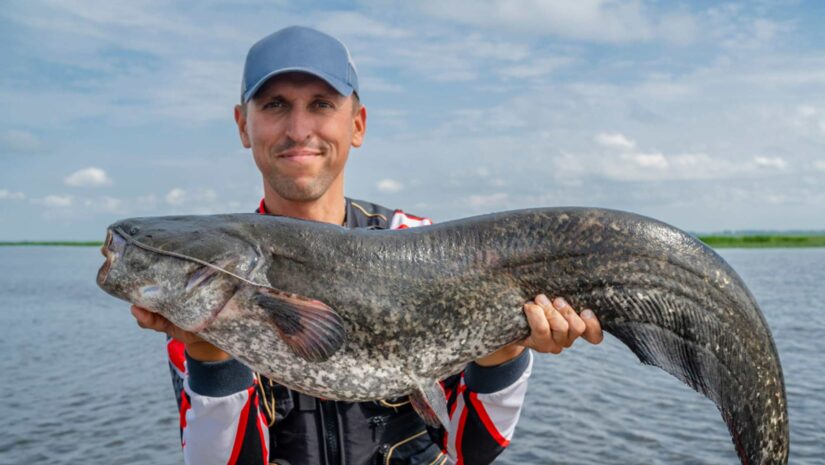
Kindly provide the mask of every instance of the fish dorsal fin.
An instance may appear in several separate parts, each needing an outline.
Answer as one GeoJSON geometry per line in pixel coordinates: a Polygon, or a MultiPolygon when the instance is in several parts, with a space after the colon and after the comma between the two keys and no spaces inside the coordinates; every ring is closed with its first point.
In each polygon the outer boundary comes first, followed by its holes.
{"type": "Polygon", "coordinates": [[[258,287],[253,297],[253,302],[269,316],[282,340],[291,348],[296,355],[310,362],[323,362],[333,355],[344,343],[346,335],[342,319],[339,314],[323,302],[293,294],[286,293],[265,287],[258,287]]]}
{"type": "Polygon", "coordinates": [[[442,426],[447,430],[450,420],[447,405],[445,393],[441,384],[437,381],[432,381],[419,386],[418,390],[410,394],[409,398],[412,406],[427,425],[438,428],[437,427],[442,426]]]}

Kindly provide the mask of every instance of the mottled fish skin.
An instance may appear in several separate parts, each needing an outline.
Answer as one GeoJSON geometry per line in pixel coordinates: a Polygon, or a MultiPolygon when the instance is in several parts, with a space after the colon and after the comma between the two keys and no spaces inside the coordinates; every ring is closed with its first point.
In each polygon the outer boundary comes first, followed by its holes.
{"type": "Polygon", "coordinates": [[[460,371],[465,364],[529,333],[522,305],[539,293],[566,297],[575,309],[593,308],[604,330],[624,342],[644,363],[658,366],[714,401],[723,414],[742,464],[787,464],[789,432],[784,382],[775,344],[760,309],[739,276],[712,250],[693,237],[667,224],[629,213],[601,209],[557,208],[505,212],[400,231],[349,230],[328,224],[251,214],[127,219],[111,226],[121,246],[101,269],[97,282],[109,293],[158,312],[185,329],[193,330],[261,373],[289,387],[319,397],[359,402],[408,394],[435,380],[460,371]],[[271,313],[255,304],[262,288],[332,308],[343,324],[344,342],[330,345],[328,359],[312,362],[298,355],[280,337],[271,313]],[[211,275],[203,285],[202,262],[218,264],[228,272],[211,275]]]}

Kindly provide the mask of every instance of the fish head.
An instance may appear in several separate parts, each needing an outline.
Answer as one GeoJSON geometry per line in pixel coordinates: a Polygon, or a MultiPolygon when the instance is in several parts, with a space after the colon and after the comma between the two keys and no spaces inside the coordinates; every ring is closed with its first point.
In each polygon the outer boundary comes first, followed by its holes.
{"type": "Polygon", "coordinates": [[[231,231],[227,232],[219,222],[205,223],[198,217],[127,218],[108,227],[106,240],[101,250],[106,260],[98,271],[97,283],[105,292],[141,307],[160,314],[182,329],[195,332],[201,331],[213,321],[242,284],[249,279],[258,261],[259,253],[250,243],[231,231]]]}

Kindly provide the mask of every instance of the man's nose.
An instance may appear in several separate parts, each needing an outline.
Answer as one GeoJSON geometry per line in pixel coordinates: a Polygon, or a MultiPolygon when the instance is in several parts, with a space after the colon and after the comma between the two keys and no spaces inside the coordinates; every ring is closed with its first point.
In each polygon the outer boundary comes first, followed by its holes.
{"type": "Polygon", "coordinates": [[[287,125],[286,135],[292,140],[296,142],[302,142],[309,138],[312,132],[312,121],[310,116],[305,111],[299,110],[295,110],[290,113],[287,125]]]}

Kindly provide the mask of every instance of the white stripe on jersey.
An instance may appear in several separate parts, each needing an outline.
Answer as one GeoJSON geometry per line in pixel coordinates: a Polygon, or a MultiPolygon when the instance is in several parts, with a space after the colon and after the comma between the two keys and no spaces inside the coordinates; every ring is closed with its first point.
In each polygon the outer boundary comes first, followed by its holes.
{"type": "Polygon", "coordinates": [[[477,394],[477,398],[482,404],[487,414],[499,433],[508,440],[512,439],[513,434],[517,423],[519,419],[521,410],[527,389],[528,379],[531,373],[533,358],[532,350],[530,353],[530,361],[527,367],[518,380],[509,386],[497,392],[486,394],[477,394]]]}
{"type": "Polygon", "coordinates": [[[236,438],[241,413],[250,396],[250,389],[245,389],[232,395],[221,397],[210,397],[194,393],[190,390],[188,378],[184,383],[184,388],[190,399],[190,407],[186,413],[186,426],[183,431],[184,457],[185,465],[226,465],[230,458],[236,438]],[[226,420],[232,419],[231,424],[226,420]]]}
{"type": "Polygon", "coordinates": [[[407,214],[400,210],[396,210],[391,219],[389,229],[403,229],[407,228],[427,225],[431,225],[432,221],[428,218],[422,218],[407,214]]]}

